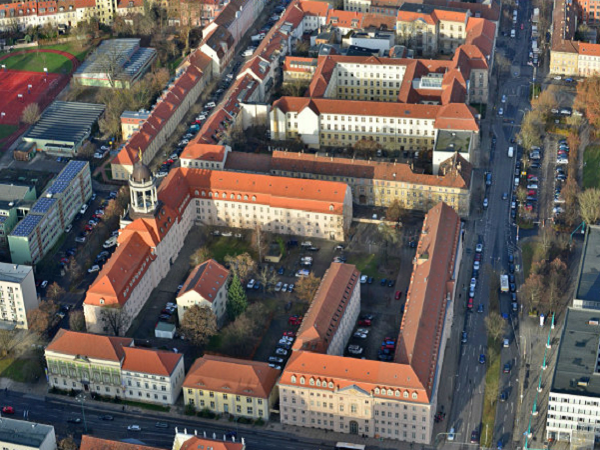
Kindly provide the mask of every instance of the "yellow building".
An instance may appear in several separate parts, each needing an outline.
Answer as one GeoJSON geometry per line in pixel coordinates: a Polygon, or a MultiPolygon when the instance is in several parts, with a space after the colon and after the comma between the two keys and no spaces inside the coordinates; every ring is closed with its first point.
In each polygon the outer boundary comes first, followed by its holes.
{"type": "Polygon", "coordinates": [[[577,48],[579,43],[575,41],[564,41],[559,45],[553,46],[550,55],[550,74],[571,75],[577,75],[579,71],[578,65],[579,55],[577,48]]]}
{"type": "Polygon", "coordinates": [[[199,411],[206,409],[217,414],[227,414],[238,417],[244,417],[255,420],[260,418],[266,422],[269,418],[270,409],[277,399],[277,389],[273,389],[280,375],[280,370],[270,367],[267,363],[208,355],[197,359],[186,376],[183,387],[184,395],[184,404],[189,405],[199,411]]]}

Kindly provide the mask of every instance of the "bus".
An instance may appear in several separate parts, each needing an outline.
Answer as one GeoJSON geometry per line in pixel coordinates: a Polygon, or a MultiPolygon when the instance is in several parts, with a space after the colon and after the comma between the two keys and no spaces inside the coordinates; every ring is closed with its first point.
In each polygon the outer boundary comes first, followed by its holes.
{"type": "Polygon", "coordinates": [[[341,442],[338,442],[335,447],[336,450],[365,450],[366,446],[361,444],[357,444],[341,442]]]}

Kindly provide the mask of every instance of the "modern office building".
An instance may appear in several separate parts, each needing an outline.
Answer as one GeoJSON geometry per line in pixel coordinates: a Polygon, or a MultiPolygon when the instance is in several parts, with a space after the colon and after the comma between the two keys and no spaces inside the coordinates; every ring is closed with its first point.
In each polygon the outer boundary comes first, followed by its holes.
{"type": "Polygon", "coordinates": [[[53,426],[22,420],[17,420],[3,416],[0,421],[0,444],[4,449],[17,450],[57,450],[56,434],[53,426]]]}
{"type": "Polygon", "coordinates": [[[173,405],[179,396],[184,379],[184,371],[183,356],[178,353],[135,347],[132,338],[111,337],[77,332],[61,329],[45,350],[45,356],[48,368],[48,382],[50,387],[66,391],[78,391],[89,392],[112,398],[118,398],[149,403],[173,405]]]}
{"type": "Polygon", "coordinates": [[[28,312],[35,309],[39,306],[39,299],[37,293],[33,271],[33,267],[24,265],[17,265],[6,263],[0,263],[0,329],[28,328],[27,315],[28,312]]]}
{"type": "Polygon", "coordinates": [[[9,235],[8,239],[12,262],[16,264],[37,264],[54,245],[80,209],[82,205],[88,201],[92,194],[91,174],[88,162],[74,160],[69,162],[40,197],[33,205],[29,213],[18,224],[9,235]]]}
{"type": "Polygon", "coordinates": [[[573,308],[569,308],[562,333],[548,400],[548,409],[546,421],[546,436],[549,441],[586,442],[591,445],[600,438],[600,352],[599,348],[600,336],[600,318],[599,311],[573,308]]]}
{"type": "Polygon", "coordinates": [[[267,363],[209,355],[206,355],[196,360],[186,376],[183,387],[184,395],[184,404],[193,406],[198,411],[206,409],[218,414],[228,414],[235,417],[243,417],[255,419],[269,420],[270,410],[277,398],[277,390],[275,386],[281,371],[271,367],[267,363]]]}
{"type": "Polygon", "coordinates": [[[598,286],[600,285],[600,226],[586,224],[587,228],[587,232],[582,252],[576,285],[576,289],[572,304],[573,308],[600,310],[600,290],[598,286]]]}
{"type": "Polygon", "coordinates": [[[18,222],[27,214],[37,197],[34,185],[19,185],[2,183],[0,186],[0,245],[8,245],[8,236],[18,222]]]}

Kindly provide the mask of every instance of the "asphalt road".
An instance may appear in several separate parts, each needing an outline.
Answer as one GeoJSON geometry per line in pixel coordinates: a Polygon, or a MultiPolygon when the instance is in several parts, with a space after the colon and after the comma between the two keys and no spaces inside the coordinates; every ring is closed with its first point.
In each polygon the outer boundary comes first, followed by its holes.
{"type": "MultiPolygon", "coordinates": [[[[490,126],[497,139],[495,149],[491,149],[489,138],[481,149],[482,154],[489,151],[489,170],[492,174],[492,185],[486,188],[485,196],[489,204],[475,224],[474,229],[478,241],[483,243],[482,267],[489,265],[496,273],[508,273],[508,254],[516,251],[516,229],[510,216],[510,201],[513,190],[515,164],[518,156],[509,159],[507,151],[511,140],[518,132],[520,123],[529,105],[528,98],[529,86],[533,76],[533,69],[527,63],[530,38],[529,18],[531,13],[529,2],[521,2],[517,28],[524,22],[525,30],[518,30],[517,39],[501,38],[510,52],[514,52],[513,63],[509,76],[499,79],[496,102],[488,104],[488,114],[492,114],[490,126]],[[505,115],[499,117],[496,112],[502,106],[505,115]],[[506,103],[501,103],[502,95],[506,95],[506,103]],[[503,200],[503,193],[508,193],[508,200],[503,200]]],[[[500,310],[508,316],[504,337],[509,339],[510,347],[500,349],[502,368],[506,362],[511,365],[511,373],[500,375],[499,393],[506,392],[509,398],[503,402],[498,401],[495,426],[494,430],[481,429],[485,379],[485,365],[479,363],[480,355],[486,353],[487,342],[484,318],[489,310],[490,272],[481,269],[475,293],[473,312],[466,312],[464,329],[468,334],[468,342],[461,347],[459,364],[453,385],[453,402],[447,429],[455,428],[456,435],[454,443],[464,448],[475,447],[470,441],[472,432],[478,432],[482,440],[491,433],[494,448],[501,440],[503,448],[514,448],[513,432],[518,439],[520,432],[514,428],[515,415],[519,406],[517,372],[519,352],[515,335],[518,330],[518,319],[510,310],[510,294],[500,294],[500,310]],[[476,313],[478,304],[484,304],[484,313],[476,313]]],[[[472,267],[474,248],[469,248],[464,258],[463,281],[467,289],[472,267]]],[[[475,210],[483,206],[476,205],[475,210]]]]}

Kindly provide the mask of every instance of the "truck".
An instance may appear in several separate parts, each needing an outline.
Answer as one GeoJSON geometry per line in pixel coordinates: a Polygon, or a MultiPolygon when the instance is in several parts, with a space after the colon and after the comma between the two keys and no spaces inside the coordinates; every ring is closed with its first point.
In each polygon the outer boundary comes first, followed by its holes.
{"type": "Polygon", "coordinates": [[[506,293],[510,292],[509,291],[509,280],[508,275],[501,275],[500,278],[501,287],[500,288],[501,292],[506,293]]]}

